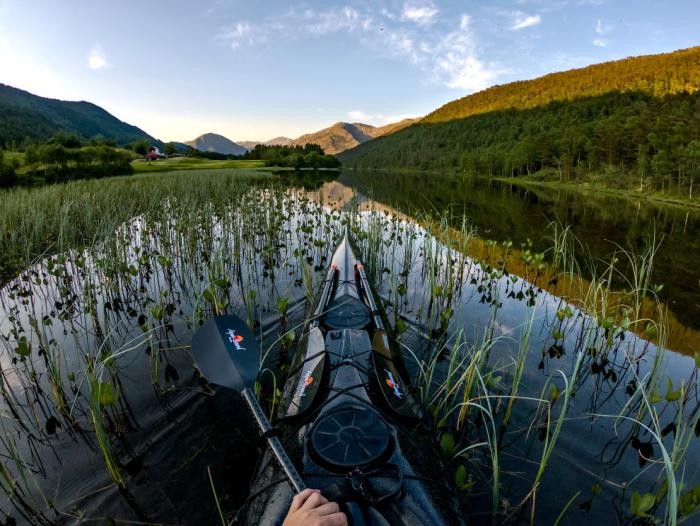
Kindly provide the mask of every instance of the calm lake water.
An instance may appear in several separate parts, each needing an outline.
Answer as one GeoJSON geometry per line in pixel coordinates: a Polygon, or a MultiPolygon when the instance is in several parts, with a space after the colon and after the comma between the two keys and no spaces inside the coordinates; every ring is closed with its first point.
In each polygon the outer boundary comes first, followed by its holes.
{"type": "MultiPolygon", "coordinates": [[[[188,349],[199,313],[211,315],[210,297],[230,302],[229,311],[255,318],[264,349],[271,349],[269,365],[277,366],[278,334],[303,322],[307,304],[304,282],[311,278],[316,289],[353,205],[363,229],[382,233],[370,265],[390,320],[402,320],[407,330],[401,335],[407,366],[418,381],[418,359],[429,360],[440,349],[436,380],[447,373],[451,354],[491,341],[484,373],[491,372],[490,392],[497,416],[500,487],[497,522],[529,523],[529,511],[519,515],[514,508],[529,493],[549,435],[546,406],[551,408],[551,420],[558,418],[567,384],[576,388],[536,495],[535,524],[552,524],[571,500],[560,524],[638,524],[631,510],[632,492],[664,495],[662,453],[682,442],[684,452],[674,475],[683,493],[700,483],[700,428],[685,428],[698,416],[697,367],[692,357],[659,349],[629,332],[598,329],[594,321],[571,305],[565,316],[563,300],[516,276],[500,275],[466,257],[456,256],[414,222],[409,212],[451,210],[455,225],[464,213],[483,237],[520,242],[530,238],[539,251],[548,247],[543,235],[551,218],[570,224],[597,257],[607,255],[617,245],[638,248],[653,229],[665,235],[654,269],[673,312],[690,330],[697,327],[700,231],[698,214],[606,199],[583,206],[575,196],[528,191],[500,183],[393,174],[343,175],[338,180],[316,180],[304,173],[286,193],[266,192],[242,198],[228,216],[198,218],[195,224],[180,224],[177,218],[135,219],[100,249],[42,262],[0,292],[3,463],[19,488],[12,503],[2,499],[3,518],[39,524],[123,521],[164,524],[218,524],[214,490],[228,519],[245,498],[261,442],[237,394],[209,388],[194,371],[188,349]],[[524,335],[528,334],[519,391],[508,425],[500,425],[524,335]],[[125,484],[120,491],[112,484],[94,425],[96,417],[109,440],[109,454],[125,484]],[[634,388],[651,376],[657,389],[655,423],[634,388]],[[95,392],[98,385],[117,395],[95,411],[95,392]],[[291,301],[287,320],[281,321],[274,306],[281,296],[291,301]],[[444,332],[436,331],[447,308],[452,312],[444,332]],[[435,297],[435,285],[452,293],[435,297]]],[[[464,461],[475,485],[463,496],[475,524],[490,523],[492,458],[484,447],[464,461]]],[[[484,440],[485,430],[476,415],[454,435],[469,444],[484,440]]],[[[665,499],[647,512],[663,518],[665,499]]],[[[368,251],[375,237],[359,242],[368,251]]],[[[454,462],[445,465],[451,479],[454,462]]]]}
{"type": "Polygon", "coordinates": [[[664,286],[660,293],[676,317],[687,327],[700,330],[700,210],[603,196],[589,195],[537,187],[528,188],[487,179],[386,172],[382,173],[347,173],[338,182],[358,189],[378,201],[406,211],[426,211],[435,214],[448,210],[457,223],[464,214],[476,228],[479,236],[488,239],[513,241],[516,247],[530,238],[538,250],[550,249],[548,225],[554,220],[570,227],[595,258],[605,258],[620,248],[640,253],[654,236],[660,245],[653,267],[654,283],[664,286]]]}

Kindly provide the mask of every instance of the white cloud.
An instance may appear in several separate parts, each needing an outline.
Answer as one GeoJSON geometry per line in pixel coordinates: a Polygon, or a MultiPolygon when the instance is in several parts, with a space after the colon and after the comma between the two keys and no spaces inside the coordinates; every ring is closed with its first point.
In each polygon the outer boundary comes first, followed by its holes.
{"type": "MultiPolygon", "coordinates": [[[[479,59],[469,15],[463,15],[460,19],[458,28],[451,32],[433,31],[431,26],[439,17],[439,13],[432,3],[414,3],[405,3],[400,15],[386,9],[344,7],[318,11],[312,9],[294,10],[264,20],[256,25],[246,22],[241,22],[220,32],[218,37],[234,48],[246,45],[252,46],[266,40],[277,44],[283,39],[312,38],[322,38],[330,34],[341,32],[355,36],[361,44],[377,54],[405,60],[426,73],[431,81],[452,88],[473,91],[483,89],[492,84],[494,79],[506,71],[492,64],[486,64],[479,59]]],[[[534,23],[521,12],[511,12],[514,23],[524,23],[523,28],[540,22],[540,16],[534,23]]]]}
{"type": "Polygon", "coordinates": [[[254,46],[269,40],[277,40],[281,36],[296,38],[309,35],[318,37],[342,31],[353,32],[357,30],[367,31],[373,27],[373,21],[371,17],[361,13],[355,9],[347,6],[339,9],[332,9],[320,12],[308,9],[299,12],[291,11],[275,19],[268,19],[258,25],[245,21],[237,22],[235,25],[223,28],[215,38],[225,41],[234,49],[244,46],[254,46]]]}
{"type": "Polygon", "coordinates": [[[358,121],[366,121],[371,120],[372,116],[359,110],[356,110],[348,112],[348,116],[352,119],[358,121]]]}
{"type": "Polygon", "coordinates": [[[604,24],[602,20],[598,19],[594,27],[596,33],[602,35],[609,32],[614,29],[614,26],[604,24]]]}
{"type": "Polygon", "coordinates": [[[244,21],[242,22],[238,22],[232,27],[223,30],[217,37],[228,42],[232,49],[235,49],[244,44],[251,46],[265,39],[265,31],[260,28],[252,26],[249,22],[244,21]]]}
{"type": "Polygon", "coordinates": [[[209,16],[213,14],[221,8],[221,7],[231,3],[231,0],[217,0],[204,11],[204,16],[209,16]]]}
{"type": "Polygon", "coordinates": [[[380,12],[382,16],[390,20],[396,20],[397,18],[396,14],[395,14],[387,9],[386,8],[382,8],[380,12]]]}
{"type": "Polygon", "coordinates": [[[448,56],[438,63],[438,68],[449,75],[446,85],[451,88],[457,88],[466,90],[472,92],[482,90],[491,85],[493,80],[496,76],[494,72],[485,67],[483,63],[473,56],[469,56],[455,59],[453,56],[448,56]]]}
{"type": "Polygon", "coordinates": [[[373,46],[378,48],[384,52],[394,56],[404,57],[409,59],[412,64],[418,64],[422,61],[421,50],[416,48],[416,43],[412,34],[408,31],[404,29],[386,31],[384,39],[374,43],[373,46]]]}
{"type": "Polygon", "coordinates": [[[459,29],[446,35],[432,50],[436,58],[433,69],[433,79],[444,84],[448,87],[462,89],[472,92],[483,89],[491,85],[496,77],[504,72],[488,66],[477,57],[474,40],[471,29],[471,18],[467,15],[462,15],[459,29]]]}
{"type": "Polygon", "coordinates": [[[428,4],[420,6],[417,5],[405,4],[400,19],[403,21],[410,21],[420,25],[427,25],[431,24],[438,13],[438,10],[432,4],[428,4]]]}
{"type": "MultiPolygon", "coordinates": [[[[313,35],[323,35],[344,30],[353,31],[359,27],[367,28],[370,20],[360,15],[358,11],[352,8],[346,6],[338,10],[331,9],[317,14],[312,22],[306,27],[313,35]]],[[[312,17],[313,13],[307,9],[307,16],[312,17]]]]}
{"type": "Polygon", "coordinates": [[[88,65],[90,69],[95,70],[103,69],[109,65],[106,58],[104,52],[98,44],[91,51],[88,57],[88,65]]]}
{"type": "Polygon", "coordinates": [[[515,15],[513,23],[510,29],[513,30],[518,30],[538,25],[541,23],[542,19],[540,15],[536,15],[528,16],[523,13],[518,12],[513,15],[515,15]]]}
{"type": "Polygon", "coordinates": [[[599,39],[601,38],[593,40],[593,44],[598,47],[606,47],[608,43],[609,42],[605,39],[599,39]]]}

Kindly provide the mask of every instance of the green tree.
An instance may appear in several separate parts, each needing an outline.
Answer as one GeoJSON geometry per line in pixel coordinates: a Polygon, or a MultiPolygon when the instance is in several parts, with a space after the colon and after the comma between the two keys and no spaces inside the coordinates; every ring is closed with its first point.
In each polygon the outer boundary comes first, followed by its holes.
{"type": "Polygon", "coordinates": [[[644,180],[646,176],[649,171],[649,158],[646,150],[643,146],[639,146],[637,156],[636,162],[637,166],[637,174],[639,178],[639,188],[640,192],[643,191],[644,185],[644,180]]]}
{"type": "Polygon", "coordinates": [[[651,166],[654,176],[657,188],[660,186],[663,192],[665,189],[665,183],[669,175],[673,171],[674,165],[670,158],[669,154],[664,150],[659,150],[653,157],[651,161],[651,166]]]}
{"type": "Polygon", "coordinates": [[[16,174],[13,166],[5,160],[4,152],[0,149],[0,187],[9,187],[14,185],[16,181],[16,174]]]}
{"type": "Polygon", "coordinates": [[[36,146],[31,144],[26,147],[25,152],[25,158],[24,156],[25,165],[29,166],[35,164],[39,161],[38,154],[38,150],[36,146]]]}
{"type": "MultiPolygon", "coordinates": [[[[146,155],[151,144],[148,140],[142,140],[131,143],[126,146],[127,149],[131,150],[140,155],[146,155]]],[[[191,150],[195,151],[194,149],[191,150]]]]}
{"type": "Polygon", "coordinates": [[[57,132],[48,142],[53,143],[63,146],[65,148],[79,148],[82,146],[82,142],[78,136],[74,133],[62,132],[57,132]]]}
{"type": "Polygon", "coordinates": [[[692,199],[693,195],[694,178],[697,176],[700,171],[700,140],[693,140],[685,147],[685,156],[688,162],[689,184],[689,198],[692,199]]]}

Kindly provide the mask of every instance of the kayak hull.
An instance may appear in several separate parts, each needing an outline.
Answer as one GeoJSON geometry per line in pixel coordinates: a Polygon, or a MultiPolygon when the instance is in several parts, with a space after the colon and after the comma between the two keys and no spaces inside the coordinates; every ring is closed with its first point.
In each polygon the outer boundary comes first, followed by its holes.
{"type": "MultiPolygon", "coordinates": [[[[415,432],[422,419],[422,413],[400,371],[403,367],[392,347],[392,342],[381,309],[346,233],[335,252],[320,295],[293,360],[282,397],[276,423],[286,449],[308,487],[320,489],[324,496],[339,503],[352,524],[384,525],[465,524],[455,495],[446,482],[441,463],[428,439],[415,432]]],[[[282,524],[295,492],[267,450],[261,458],[248,501],[240,517],[245,524],[282,524]]]]}

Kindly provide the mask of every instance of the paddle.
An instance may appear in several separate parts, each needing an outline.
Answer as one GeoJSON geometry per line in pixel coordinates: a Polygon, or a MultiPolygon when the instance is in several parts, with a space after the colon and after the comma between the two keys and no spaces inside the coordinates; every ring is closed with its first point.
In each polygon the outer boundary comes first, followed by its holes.
{"type": "Polygon", "coordinates": [[[259,353],[254,335],[241,319],[232,315],[211,318],[195,333],[192,343],[192,352],[199,371],[209,382],[239,391],[252,413],[262,433],[266,437],[270,448],[297,493],[307,488],[276,435],[266,436],[273,429],[250,386],[254,384],[259,371],[259,353]]]}

